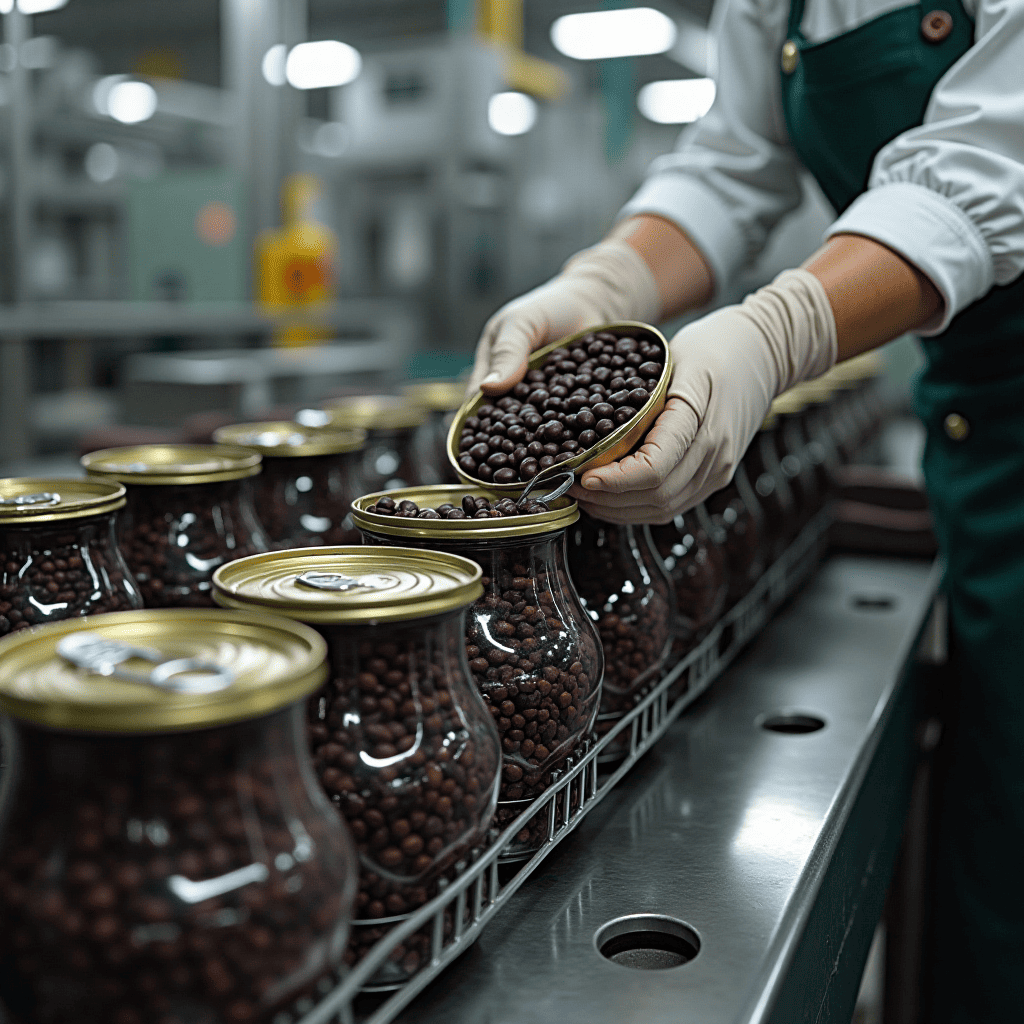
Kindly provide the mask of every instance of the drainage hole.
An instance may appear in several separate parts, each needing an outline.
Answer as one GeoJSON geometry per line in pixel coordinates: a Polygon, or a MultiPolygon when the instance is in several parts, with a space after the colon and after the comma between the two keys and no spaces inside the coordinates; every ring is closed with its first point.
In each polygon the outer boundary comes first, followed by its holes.
{"type": "Polygon", "coordinates": [[[795,735],[809,734],[823,729],[826,724],[824,720],[816,715],[801,713],[782,713],[765,716],[759,721],[760,727],[766,730],[782,734],[795,735]]]}
{"type": "Polygon", "coordinates": [[[895,609],[897,602],[895,598],[886,594],[866,595],[862,594],[851,597],[851,603],[854,608],[864,611],[890,611],[895,609]]]}
{"type": "Polygon", "coordinates": [[[621,966],[639,970],[661,970],[680,966],[692,960],[699,954],[700,942],[695,932],[681,921],[660,915],[631,915],[610,922],[600,928],[595,936],[595,943],[602,956],[621,966]]]}

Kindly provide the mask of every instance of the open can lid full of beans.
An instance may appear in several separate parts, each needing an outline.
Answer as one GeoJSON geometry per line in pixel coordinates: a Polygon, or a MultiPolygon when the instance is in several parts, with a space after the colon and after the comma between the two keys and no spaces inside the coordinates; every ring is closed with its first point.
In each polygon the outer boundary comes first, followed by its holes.
{"type": "Polygon", "coordinates": [[[87,732],[132,733],[187,731],[263,716],[304,698],[326,679],[326,644],[316,632],[296,622],[255,611],[160,609],[117,613],[67,620],[7,637],[0,644],[0,712],[53,728],[87,732]]]}
{"type": "Polygon", "coordinates": [[[333,455],[359,451],[365,446],[367,435],[364,429],[307,428],[295,422],[283,421],[232,424],[219,428],[214,433],[214,440],[219,444],[249,448],[259,452],[265,458],[291,458],[307,456],[333,455]]]}
{"type": "Polygon", "coordinates": [[[528,481],[604,466],[622,458],[639,445],[664,407],[672,374],[672,355],[665,337],[653,327],[639,322],[618,322],[580,332],[538,350],[530,357],[525,378],[505,395],[485,396],[479,392],[469,397],[453,419],[447,440],[448,458],[461,479],[473,485],[483,483],[505,492],[523,488],[528,481]]]}
{"type": "Polygon", "coordinates": [[[0,478],[0,524],[37,523],[69,520],[111,512],[124,506],[126,489],[117,482],[92,479],[26,478],[0,478]]]}
{"type": "Polygon", "coordinates": [[[380,432],[414,430],[423,425],[428,417],[428,410],[421,405],[407,398],[391,395],[354,395],[325,402],[322,408],[301,410],[296,416],[296,421],[305,426],[321,428],[328,427],[339,429],[363,429],[371,432],[380,432]]]}
{"type": "Polygon", "coordinates": [[[227,445],[151,444],[94,451],[82,457],[81,463],[90,476],[107,478],[134,485],[178,485],[221,482],[253,476],[259,474],[262,455],[250,448],[227,445]]]}
{"type": "MultiPolygon", "coordinates": [[[[354,500],[351,511],[353,522],[364,533],[447,542],[482,542],[537,536],[564,530],[579,520],[578,504],[572,498],[560,497],[550,502],[548,511],[513,515],[499,518],[408,518],[376,512],[378,500],[387,496],[396,505],[404,501],[412,501],[421,509],[460,505],[467,492],[467,485],[437,485],[405,488],[366,495],[354,500]]],[[[470,494],[496,501],[509,496],[493,489],[474,486],[470,494]]]]}
{"type": "Polygon", "coordinates": [[[313,624],[362,624],[404,621],[453,612],[471,604],[483,594],[481,568],[474,562],[457,555],[427,550],[386,547],[344,546],[281,551],[251,556],[223,565],[214,575],[214,598],[220,606],[235,608],[260,608],[313,624]]]}

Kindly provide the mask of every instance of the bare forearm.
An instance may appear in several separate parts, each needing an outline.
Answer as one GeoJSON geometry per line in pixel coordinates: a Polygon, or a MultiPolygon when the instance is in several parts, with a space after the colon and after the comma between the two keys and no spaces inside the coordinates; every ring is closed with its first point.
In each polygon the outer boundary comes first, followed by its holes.
{"type": "Polygon", "coordinates": [[[627,242],[644,260],[654,276],[661,299],[661,320],[666,320],[705,305],[713,296],[714,284],[712,272],[703,255],[683,231],[668,220],[654,215],[642,215],[620,222],[608,236],[627,242]]]}
{"type": "Polygon", "coordinates": [[[942,297],[927,277],[897,254],[880,243],[862,236],[842,234],[834,236],[804,263],[804,267],[822,283],[828,296],[836,322],[839,361],[884,344],[905,333],[921,327],[941,309],[942,297]]]}

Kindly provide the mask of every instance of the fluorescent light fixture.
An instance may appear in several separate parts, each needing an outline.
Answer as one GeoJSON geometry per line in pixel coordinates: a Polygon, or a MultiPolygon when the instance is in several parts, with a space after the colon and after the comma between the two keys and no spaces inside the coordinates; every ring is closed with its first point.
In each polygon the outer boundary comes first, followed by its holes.
{"type": "Polygon", "coordinates": [[[107,98],[107,110],[110,117],[124,124],[136,124],[150,119],[156,111],[158,102],[157,94],[153,87],[146,82],[127,80],[113,85],[107,98]]]}
{"type": "Polygon", "coordinates": [[[14,0],[0,0],[0,15],[10,13],[13,9],[14,0]]]}
{"type": "Polygon", "coordinates": [[[360,73],[362,60],[357,50],[345,43],[335,40],[322,40],[297,44],[288,54],[285,67],[287,81],[294,87],[302,90],[338,87],[353,81],[360,73]]]}
{"type": "Polygon", "coordinates": [[[515,136],[525,134],[534,126],[538,113],[536,101],[528,95],[520,92],[511,91],[494,94],[490,99],[488,106],[488,121],[490,126],[496,133],[507,136],[515,136]]]}
{"type": "Polygon", "coordinates": [[[678,32],[676,23],[664,13],[650,7],[640,7],[566,15],[559,18],[552,24],[551,37],[554,46],[564,55],[578,60],[589,60],[665,53],[675,44],[678,32]]]}
{"type": "Polygon", "coordinates": [[[283,44],[275,44],[266,51],[262,63],[262,73],[265,80],[273,86],[283,86],[286,81],[285,69],[287,54],[287,46],[283,44]]]}
{"type": "MultiPolygon", "coordinates": [[[[18,0],[18,8],[22,13],[30,15],[44,13],[60,9],[67,5],[68,0],[18,0]]],[[[11,10],[8,5],[7,10],[11,10]]]]}
{"type": "Polygon", "coordinates": [[[121,161],[117,150],[111,144],[104,142],[98,142],[89,147],[85,155],[84,168],[88,177],[94,182],[102,184],[113,180],[119,171],[121,161]]]}
{"type": "Polygon", "coordinates": [[[656,81],[645,85],[639,92],[637,101],[639,110],[647,119],[660,124],[680,124],[693,122],[704,116],[710,109],[715,98],[716,88],[714,81],[708,78],[694,78],[690,79],[656,81]]]}

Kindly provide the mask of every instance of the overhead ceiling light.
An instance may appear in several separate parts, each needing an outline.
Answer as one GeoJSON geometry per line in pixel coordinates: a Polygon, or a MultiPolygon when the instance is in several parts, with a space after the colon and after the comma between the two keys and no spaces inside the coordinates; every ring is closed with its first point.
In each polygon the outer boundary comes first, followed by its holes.
{"type": "Polygon", "coordinates": [[[647,84],[639,92],[637,101],[640,112],[651,121],[662,124],[680,124],[693,122],[704,116],[711,108],[716,94],[715,82],[709,78],[692,78],[688,79],[658,81],[647,84]]]}
{"type": "MultiPolygon", "coordinates": [[[[56,10],[62,8],[67,4],[68,0],[18,0],[18,8],[22,13],[30,15],[44,13],[56,10]]],[[[8,5],[7,9],[9,12],[10,8],[8,5]]]]}
{"type": "Polygon", "coordinates": [[[353,81],[360,73],[362,60],[358,51],[347,44],[336,40],[323,40],[298,44],[288,54],[285,67],[287,82],[297,89],[310,89],[338,87],[353,81]]]}
{"type": "Polygon", "coordinates": [[[13,0],[0,0],[0,14],[9,14],[13,9],[13,0]]]}
{"type": "Polygon", "coordinates": [[[275,44],[266,51],[262,63],[262,73],[265,80],[272,86],[283,86],[287,80],[285,70],[287,54],[287,46],[283,44],[275,44]]]}
{"type": "Polygon", "coordinates": [[[567,15],[559,18],[552,24],[551,37],[554,46],[564,55],[578,60],[590,60],[664,53],[675,44],[678,32],[676,23],[664,13],[649,7],[640,7],[567,15]]]}
{"type": "Polygon", "coordinates": [[[146,82],[127,80],[113,85],[107,98],[107,109],[110,117],[125,124],[136,124],[150,119],[156,111],[158,103],[158,97],[153,87],[146,82]]]}
{"type": "Polygon", "coordinates": [[[507,136],[516,136],[524,134],[530,130],[536,122],[538,110],[536,101],[530,96],[520,92],[511,91],[495,94],[490,98],[488,106],[488,121],[490,126],[496,133],[507,136]]]}

